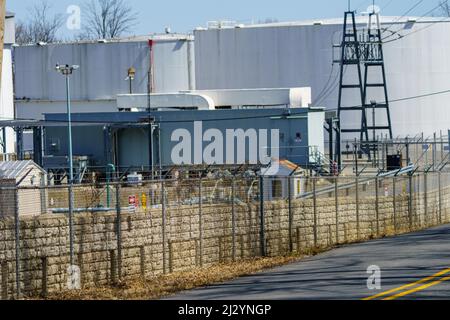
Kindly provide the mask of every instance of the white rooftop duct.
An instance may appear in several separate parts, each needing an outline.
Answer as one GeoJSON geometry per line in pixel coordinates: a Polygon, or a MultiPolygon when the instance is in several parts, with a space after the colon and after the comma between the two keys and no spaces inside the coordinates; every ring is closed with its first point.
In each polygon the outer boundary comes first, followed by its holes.
{"type": "Polygon", "coordinates": [[[216,107],[233,107],[249,106],[262,107],[285,106],[292,108],[308,107],[311,103],[311,87],[306,87],[304,88],[277,88],[255,89],[245,89],[209,90],[201,90],[191,91],[189,92],[209,96],[214,100],[216,107]]]}
{"type": "Polygon", "coordinates": [[[236,109],[244,107],[260,107],[258,108],[270,107],[307,108],[311,103],[311,88],[280,88],[276,89],[247,89],[225,90],[184,91],[176,93],[158,94],[151,94],[150,99],[147,94],[126,94],[117,96],[117,107],[121,110],[147,109],[149,101],[152,109],[184,109],[213,110],[217,108],[231,108],[236,109]]]}
{"type": "Polygon", "coordinates": [[[149,101],[152,109],[166,109],[168,108],[208,110],[214,110],[215,108],[214,101],[209,97],[201,94],[185,93],[170,93],[168,94],[151,94],[150,100],[147,94],[126,94],[117,96],[117,105],[118,109],[126,110],[137,109],[147,109],[149,101]]]}

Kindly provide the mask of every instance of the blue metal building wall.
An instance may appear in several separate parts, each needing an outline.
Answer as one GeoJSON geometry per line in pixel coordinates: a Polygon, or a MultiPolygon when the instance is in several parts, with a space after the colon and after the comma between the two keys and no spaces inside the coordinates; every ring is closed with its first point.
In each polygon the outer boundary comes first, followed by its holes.
{"type": "MultiPolygon", "coordinates": [[[[202,121],[203,132],[209,129],[219,129],[225,138],[226,129],[267,129],[270,148],[270,130],[278,129],[280,133],[280,158],[286,159],[301,165],[308,165],[309,155],[309,143],[308,116],[311,111],[307,109],[251,109],[247,110],[182,111],[168,111],[152,112],[150,116],[161,126],[161,145],[159,149],[157,135],[154,136],[154,164],[159,165],[159,158],[158,151],[161,150],[162,166],[173,165],[171,158],[172,149],[179,143],[171,141],[172,133],[179,128],[186,129],[194,136],[194,121],[202,121]]],[[[72,118],[74,123],[73,133],[74,147],[74,155],[90,157],[96,166],[104,166],[112,160],[108,158],[108,148],[114,147],[111,141],[108,147],[105,137],[108,126],[112,131],[120,130],[118,141],[119,157],[119,167],[140,166],[149,166],[149,125],[143,124],[138,128],[132,126],[149,117],[149,113],[131,112],[125,113],[107,113],[73,114],[72,118]]],[[[65,114],[49,114],[44,117],[49,121],[61,121],[63,127],[47,127],[46,132],[46,155],[63,156],[67,154],[67,132],[64,121],[68,118],[65,114]],[[56,138],[59,142],[58,150],[50,148],[51,144],[56,138]]],[[[317,123],[317,130],[323,130],[323,123],[317,123]]],[[[207,146],[210,142],[204,142],[203,147],[207,146]]]]}

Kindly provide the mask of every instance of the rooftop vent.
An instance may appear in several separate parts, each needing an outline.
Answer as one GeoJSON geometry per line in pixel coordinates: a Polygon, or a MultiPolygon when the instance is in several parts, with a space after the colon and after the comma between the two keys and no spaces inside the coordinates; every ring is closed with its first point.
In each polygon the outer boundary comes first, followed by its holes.
{"type": "Polygon", "coordinates": [[[219,21],[208,21],[207,25],[208,29],[217,29],[228,28],[232,28],[236,27],[237,23],[238,22],[234,21],[221,20],[219,21]]]}

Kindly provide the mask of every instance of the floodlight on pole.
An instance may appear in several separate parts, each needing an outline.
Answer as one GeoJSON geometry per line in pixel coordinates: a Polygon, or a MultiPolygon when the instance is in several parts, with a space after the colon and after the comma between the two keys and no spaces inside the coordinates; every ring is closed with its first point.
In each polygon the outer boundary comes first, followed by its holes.
{"type": "Polygon", "coordinates": [[[130,67],[127,72],[128,77],[124,80],[129,81],[129,93],[131,94],[133,93],[132,86],[132,81],[134,81],[135,80],[136,70],[134,67],[130,67]]]}
{"type": "Polygon", "coordinates": [[[75,70],[79,69],[79,65],[62,65],[56,64],[55,70],[65,76],[66,80],[66,90],[67,108],[68,130],[68,134],[69,144],[68,148],[69,168],[69,219],[70,253],[70,267],[74,267],[74,244],[73,221],[73,208],[74,204],[73,187],[74,180],[73,159],[72,130],[71,111],[70,86],[70,77],[75,70]]]}

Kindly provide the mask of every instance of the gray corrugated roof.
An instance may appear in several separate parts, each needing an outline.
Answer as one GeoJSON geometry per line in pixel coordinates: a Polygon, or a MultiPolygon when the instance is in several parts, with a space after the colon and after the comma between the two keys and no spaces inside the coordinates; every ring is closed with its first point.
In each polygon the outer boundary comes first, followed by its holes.
{"type": "Polygon", "coordinates": [[[20,176],[23,172],[29,165],[33,165],[38,167],[40,170],[40,167],[35,164],[32,160],[29,160],[25,161],[12,161],[0,162],[0,179],[15,179],[20,176]]]}

